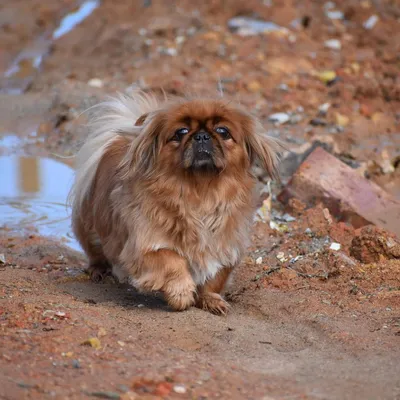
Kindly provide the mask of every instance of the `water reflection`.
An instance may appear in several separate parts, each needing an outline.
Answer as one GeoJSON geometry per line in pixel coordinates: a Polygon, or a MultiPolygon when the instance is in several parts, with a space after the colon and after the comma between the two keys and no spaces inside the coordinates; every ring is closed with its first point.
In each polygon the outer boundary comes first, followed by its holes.
{"type": "Polygon", "coordinates": [[[65,241],[67,245],[75,249],[80,250],[78,243],[73,239],[70,224],[70,211],[66,206],[66,199],[73,180],[73,169],[66,165],[49,158],[11,156],[7,157],[0,157],[0,225],[22,230],[35,227],[40,235],[53,236],[65,241]]]}
{"type": "Polygon", "coordinates": [[[66,17],[63,18],[61,22],[59,27],[54,31],[53,35],[53,39],[57,39],[70,31],[77,25],[89,16],[99,5],[99,0],[91,0],[84,3],[74,12],[69,13],[66,17]]]}

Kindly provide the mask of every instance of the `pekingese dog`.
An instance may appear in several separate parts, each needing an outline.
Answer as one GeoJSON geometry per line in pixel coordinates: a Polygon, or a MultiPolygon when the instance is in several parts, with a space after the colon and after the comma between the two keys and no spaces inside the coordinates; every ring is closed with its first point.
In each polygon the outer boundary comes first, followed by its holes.
{"type": "Polygon", "coordinates": [[[223,99],[204,98],[157,100],[154,96],[137,91],[132,97],[124,95],[98,106],[97,113],[91,123],[92,132],[78,154],[75,183],[71,193],[73,230],[89,259],[88,271],[94,281],[99,281],[110,272],[121,281],[127,281],[142,291],[161,291],[169,305],[175,310],[184,310],[194,305],[217,314],[225,314],[230,306],[220,295],[231,272],[240,261],[246,247],[249,227],[252,221],[255,201],[254,191],[256,180],[252,173],[252,167],[256,161],[273,177],[277,175],[277,160],[274,142],[263,134],[261,124],[241,108],[223,99]]]}

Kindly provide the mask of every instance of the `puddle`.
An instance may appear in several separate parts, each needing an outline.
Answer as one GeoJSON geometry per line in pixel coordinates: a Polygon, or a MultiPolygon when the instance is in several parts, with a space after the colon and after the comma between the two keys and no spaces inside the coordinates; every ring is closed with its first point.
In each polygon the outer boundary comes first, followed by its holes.
{"type": "Polygon", "coordinates": [[[39,235],[56,237],[70,247],[80,252],[80,246],[73,237],[71,228],[70,211],[66,206],[66,199],[73,180],[74,169],[64,164],[49,158],[10,156],[0,158],[0,226],[5,226],[13,229],[24,230],[36,229],[39,235]]]}
{"type": "Polygon", "coordinates": [[[7,133],[1,136],[0,137],[0,155],[5,155],[9,153],[16,153],[20,154],[23,152],[26,145],[37,145],[44,142],[44,137],[37,137],[36,131],[34,131],[26,137],[21,137],[17,135],[11,133],[7,133]]]}
{"type": "Polygon", "coordinates": [[[43,60],[49,53],[52,42],[69,32],[89,16],[100,4],[100,0],[90,0],[85,2],[78,8],[74,11],[66,15],[62,20],[58,28],[52,34],[50,38],[46,36],[33,40],[32,44],[20,53],[0,80],[0,93],[13,94],[15,95],[24,93],[31,85],[35,75],[40,69],[43,60]]]}
{"type": "Polygon", "coordinates": [[[59,38],[65,34],[71,31],[74,27],[80,23],[90,15],[99,5],[99,0],[91,0],[83,3],[76,11],[72,12],[65,16],[61,22],[59,27],[54,31],[52,38],[55,40],[59,38]]]}

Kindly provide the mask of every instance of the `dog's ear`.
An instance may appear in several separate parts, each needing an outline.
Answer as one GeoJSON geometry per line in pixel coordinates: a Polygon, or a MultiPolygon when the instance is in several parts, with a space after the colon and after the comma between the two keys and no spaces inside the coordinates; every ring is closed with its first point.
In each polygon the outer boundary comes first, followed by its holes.
{"type": "Polygon", "coordinates": [[[245,138],[245,142],[250,164],[253,165],[257,163],[269,174],[271,178],[279,180],[278,165],[278,151],[280,146],[279,142],[267,136],[262,133],[263,130],[261,124],[253,120],[253,118],[246,116],[242,121],[245,138]]]}
{"type": "Polygon", "coordinates": [[[143,175],[149,175],[154,168],[154,164],[159,153],[160,147],[159,135],[164,125],[165,118],[162,113],[156,112],[158,113],[150,113],[142,115],[135,123],[136,126],[142,126],[142,129],[139,135],[133,139],[130,149],[122,163],[124,171],[124,176],[132,175],[137,172],[143,175]]]}

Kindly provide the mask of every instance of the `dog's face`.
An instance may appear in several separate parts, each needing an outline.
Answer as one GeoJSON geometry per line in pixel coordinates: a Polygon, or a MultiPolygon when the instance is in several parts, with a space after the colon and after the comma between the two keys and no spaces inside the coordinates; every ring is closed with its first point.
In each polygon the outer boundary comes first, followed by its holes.
{"type": "Polygon", "coordinates": [[[248,170],[254,159],[258,158],[271,175],[275,175],[275,156],[268,139],[257,133],[257,123],[253,118],[239,109],[221,100],[193,100],[172,105],[157,111],[152,115],[143,116],[137,121],[137,125],[143,124],[143,134],[138,148],[142,155],[137,152],[135,158],[135,163],[145,162],[147,170],[154,170],[156,166],[172,173],[187,172],[193,174],[219,174],[223,171],[239,171],[248,170]]]}

